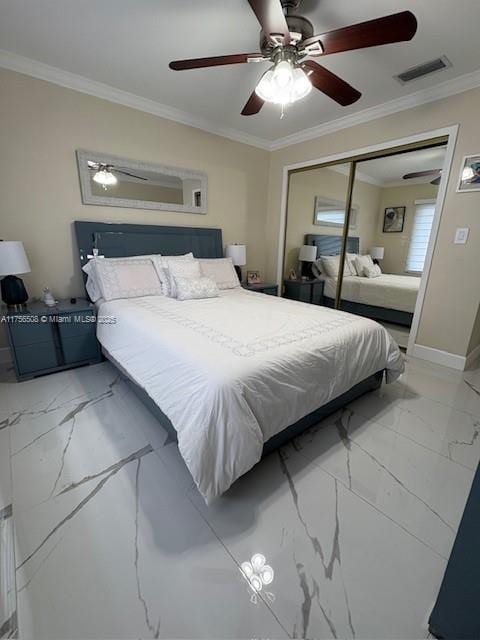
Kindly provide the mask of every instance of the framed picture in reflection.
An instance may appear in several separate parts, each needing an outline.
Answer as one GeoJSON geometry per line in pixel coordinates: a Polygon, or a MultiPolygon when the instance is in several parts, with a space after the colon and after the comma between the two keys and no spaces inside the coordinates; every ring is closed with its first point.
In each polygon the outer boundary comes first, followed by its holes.
{"type": "Polygon", "coordinates": [[[388,207],[384,209],[383,233],[399,233],[403,232],[405,215],[406,207],[402,206],[400,207],[388,207]]]}

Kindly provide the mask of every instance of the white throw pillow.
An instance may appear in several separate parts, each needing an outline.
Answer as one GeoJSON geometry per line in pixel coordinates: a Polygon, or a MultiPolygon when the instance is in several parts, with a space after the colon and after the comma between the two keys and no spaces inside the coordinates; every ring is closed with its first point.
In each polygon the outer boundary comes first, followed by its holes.
{"type": "Polygon", "coordinates": [[[220,293],[218,286],[213,279],[202,276],[196,278],[174,277],[177,296],[177,300],[181,301],[195,299],[200,299],[218,297],[220,293]]]}
{"type": "Polygon", "coordinates": [[[155,295],[162,295],[162,287],[151,259],[147,258],[131,258],[129,259],[95,259],[94,267],[98,286],[102,296],[106,301],[123,298],[130,298],[155,295]]]}
{"type": "Polygon", "coordinates": [[[375,278],[381,276],[382,274],[381,270],[379,265],[374,264],[372,267],[365,267],[364,270],[364,276],[368,278],[375,278]]]}
{"type": "Polygon", "coordinates": [[[233,265],[232,259],[229,256],[228,258],[210,259],[199,259],[201,270],[203,275],[214,280],[220,290],[236,288],[241,286],[236,272],[233,265]]]}
{"type": "MultiPolygon", "coordinates": [[[[321,263],[322,267],[322,272],[326,274],[329,277],[338,277],[339,272],[340,260],[340,255],[336,255],[334,256],[320,256],[321,263]]],[[[353,275],[350,269],[349,265],[348,260],[345,260],[344,269],[344,276],[348,276],[353,275]]]]}
{"type": "Polygon", "coordinates": [[[199,261],[191,259],[193,260],[176,260],[170,261],[168,270],[169,280],[169,291],[168,296],[173,298],[177,296],[176,278],[189,279],[199,279],[202,275],[200,268],[199,261]]]}
{"type": "Polygon", "coordinates": [[[371,256],[367,254],[368,255],[357,255],[354,260],[357,272],[359,276],[364,276],[364,269],[374,266],[373,260],[372,260],[371,256]]]}
{"type": "Polygon", "coordinates": [[[194,259],[192,252],[186,254],[177,256],[156,256],[153,262],[162,286],[163,295],[170,297],[170,277],[168,269],[170,262],[183,261],[190,261],[194,259]]]}
{"type": "Polygon", "coordinates": [[[346,258],[348,262],[351,273],[351,275],[359,275],[356,268],[355,261],[356,256],[359,254],[347,253],[346,258]]]}

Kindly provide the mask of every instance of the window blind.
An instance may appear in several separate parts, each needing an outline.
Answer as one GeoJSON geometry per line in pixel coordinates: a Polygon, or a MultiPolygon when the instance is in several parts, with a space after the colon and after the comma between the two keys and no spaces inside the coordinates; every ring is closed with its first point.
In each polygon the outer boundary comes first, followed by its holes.
{"type": "Polygon", "coordinates": [[[415,201],[416,207],[413,228],[409,246],[406,267],[407,272],[419,273],[423,272],[426,255],[434,217],[435,209],[435,201],[415,201]]]}

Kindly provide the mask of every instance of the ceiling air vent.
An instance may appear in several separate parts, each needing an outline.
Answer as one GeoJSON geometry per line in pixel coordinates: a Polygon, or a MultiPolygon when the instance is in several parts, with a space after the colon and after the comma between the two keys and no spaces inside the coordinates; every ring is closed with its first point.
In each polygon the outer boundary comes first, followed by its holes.
{"type": "Polygon", "coordinates": [[[394,76],[402,85],[412,81],[425,76],[448,68],[452,66],[452,64],[446,56],[443,56],[438,58],[408,69],[396,76],[394,76]]]}

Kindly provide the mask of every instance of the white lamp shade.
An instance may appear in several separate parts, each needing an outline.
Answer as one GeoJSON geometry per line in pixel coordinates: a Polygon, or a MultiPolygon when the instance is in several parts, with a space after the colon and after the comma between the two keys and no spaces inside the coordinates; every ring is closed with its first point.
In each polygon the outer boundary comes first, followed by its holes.
{"type": "Polygon", "coordinates": [[[299,261],[306,262],[315,262],[317,255],[317,247],[309,245],[304,245],[300,247],[299,256],[299,261]]]}
{"type": "Polygon", "coordinates": [[[29,273],[31,270],[22,242],[18,241],[0,241],[0,276],[15,275],[29,273]]]}
{"type": "Polygon", "coordinates": [[[372,247],[370,251],[370,255],[372,259],[381,260],[384,258],[384,247],[372,247]]]}
{"type": "Polygon", "coordinates": [[[226,246],[225,251],[225,256],[231,258],[234,265],[238,266],[242,266],[246,265],[246,246],[239,244],[232,244],[226,246]]]}

